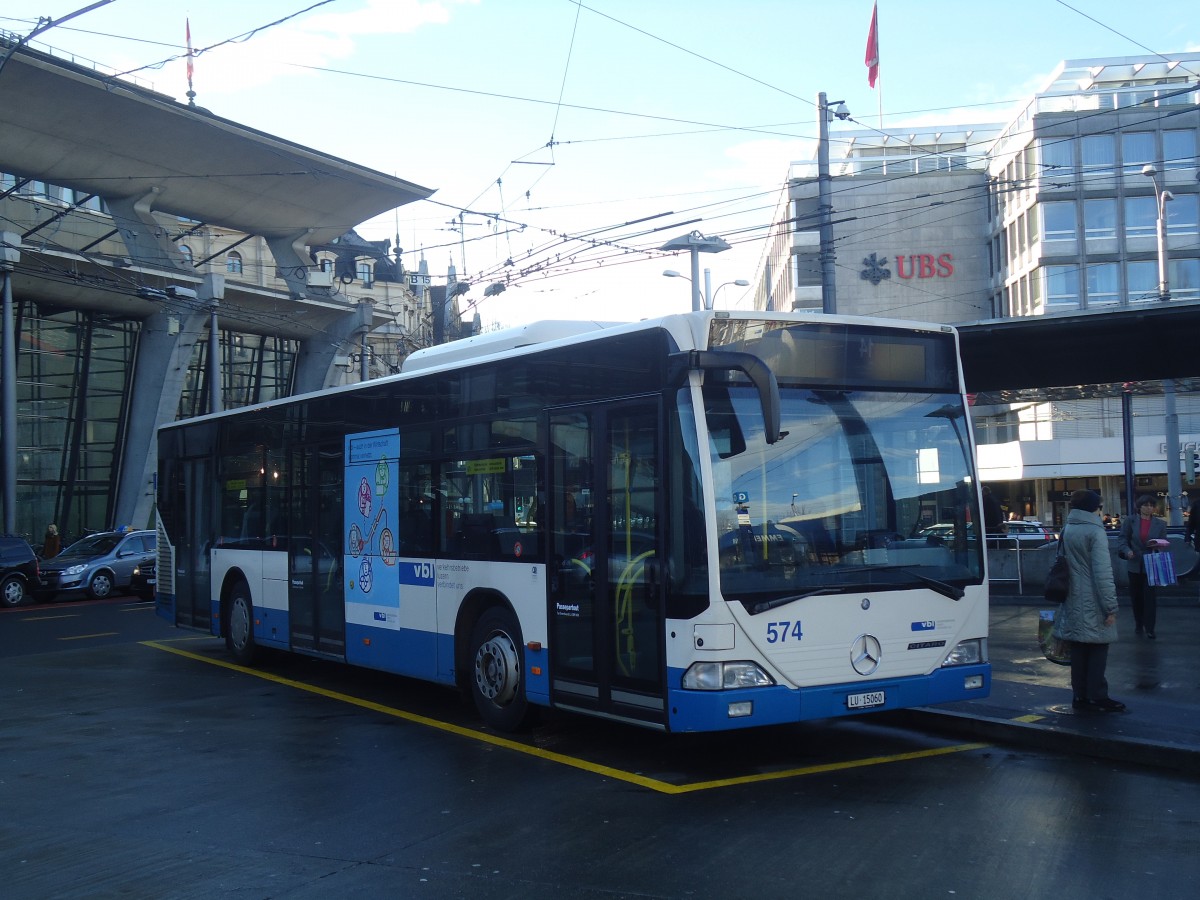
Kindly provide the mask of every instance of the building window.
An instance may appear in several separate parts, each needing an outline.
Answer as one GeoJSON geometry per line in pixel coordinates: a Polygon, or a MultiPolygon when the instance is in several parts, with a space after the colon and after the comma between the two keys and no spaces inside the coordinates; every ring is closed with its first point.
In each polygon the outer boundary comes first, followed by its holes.
{"type": "Polygon", "coordinates": [[[1115,305],[1120,304],[1120,292],[1119,265],[1115,263],[1094,263],[1088,265],[1086,269],[1088,300],[1088,308],[1115,305]]]}
{"type": "Polygon", "coordinates": [[[1030,307],[1032,312],[1037,313],[1043,311],[1043,299],[1042,280],[1036,273],[1029,279],[1030,293],[1030,307]]]}
{"type": "Polygon", "coordinates": [[[1158,267],[1156,261],[1129,261],[1126,270],[1128,289],[1128,299],[1130,303],[1153,301],[1158,299],[1158,267]]]}
{"type": "Polygon", "coordinates": [[[193,264],[193,252],[189,245],[185,244],[178,244],[178,251],[182,256],[187,265],[192,266],[193,264]]]}
{"type": "Polygon", "coordinates": [[[358,263],[357,268],[358,277],[364,286],[369,286],[373,280],[373,274],[370,262],[363,261],[358,263]]]}
{"type": "Polygon", "coordinates": [[[1084,218],[1085,238],[1089,240],[1102,239],[1115,239],[1117,234],[1116,217],[1116,200],[1111,198],[1084,200],[1084,218]]]}
{"type": "Polygon", "coordinates": [[[1121,139],[1123,170],[1125,174],[1130,175],[1140,174],[1144,165],[1154,163],[1156,159],[1155,148],[1155,136],[1153,132],[1126,132],[1121,135],[1121,139]]]}
{"type": "Polygon", "coordinates": [[[236,251],[231,251],[227,254],[225,263],[226,267],[226,272],[230,274],[242,274],[243,270],[243,261],[241,255],[236,251]]]}
{"type": "Polygon", "coordinates": [[[1113,134],[1083,136],[1082,144],[1083,173],[1085,177],[1091,175],[1109,175],[1114,171],[1115,159],[1115,143],[1113,134]]]}
{"type": "Polygon", "coordinates": [[[1200,259],[1190,258],[1188,259],[1172,259],[1169,264],[1170,278],[1170,292],[1173,300],[1193,300],[1200,299],[1200,259]]]}
{"type": "Polygon", "coordinates": [[[1044,240],[1049,241],[1070,241],[1074,242],[1077,236],[1077,224],[1076,207],[1074,202],[1047,202],[1041,204],[1044,240]]]}
{"type": "Polygon", "coordinates": [[[1197,165],[1196,132],[1192,130],[1168,130],[1163,132],[1164,168],[1169,169],[1189,168],[1197,165]]]}
{"type": "Polygon", "coordinates": [[[1074,138],[1046,138],[1039,141],[1038,148],[1041,168],[1040,173],[1042,178],[1073,180],[1075,173],[1074,148],[1074,138]]]}
{"type": "Polygon", "coordinates": [[[1125,228],[1125,235],[1127,239],[1138,237],[1147,237],[1154,238],[1156,234],[1157,205],[1155,196],[1141,196],[1137,197],[1126,197],[1124,204],[1125,228]]]}
{"type": "Polygon", "coordinates": [[[1165,207],[1167,215],[1167,233],[1172,236],[1179,235],[1196,235],[1200,229],[1200,197],[1195,194],[1175,194],[1174,200],[1166,203],[1165,207]]]}
{"type": "Polygon", "coordinates": [[[1045,293],[1048,307],[1079,307],[1079,276],[1077,266],[1045,266],[1045,293]]]}

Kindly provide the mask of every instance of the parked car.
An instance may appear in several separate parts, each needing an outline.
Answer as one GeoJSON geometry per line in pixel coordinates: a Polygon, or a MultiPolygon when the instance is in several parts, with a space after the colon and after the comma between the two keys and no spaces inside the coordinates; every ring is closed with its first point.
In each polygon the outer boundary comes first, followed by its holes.
{"type": "Polygon", "coordinates": [[[85,592],[90,598],[99,599],[130,590],[133,571],[138,565],[155,562],[156,534],[151,530],[124,532],[103,532],[90,535],[67,547],[61,554],[43,563],[41,568],[42,592],[48,600],[59,593],[85,592]]]}
{"type": "Polygon", "coordinates": [[[29,544],[22,537],[0,537],[0,607],[17,607],[30,600],[41,586],[39,563],[38,558],[29,544]]]}
{"type": "Polygon", "coordinates": [[[156,563],[152,561],[147,563],[141,563],[132,571],[130,586],[130,592],[137,596],[144,601],[153,601],[155,597],[156,575],[156,563]]]}
{"type": "MultiPolygon", "coordinates": [[[[922,528],[914,537],[921,539],[925,539],[928,543],[935,544],[953,543],[957,536],[957,526],[953,523],[939,523],[922,528]]],[[[976,540],[976,531],[973,523],[966,523],[966,540],[971,541],[976,540]]]]}
{"type": "Polygon", "coordinates": [[[1022,520],[1006,522],[1004,534],[988,534],[989,546],[994,541],[998,548],[1012,548],[1014,540],[1021,549],[1030,549],[1043,546],[1052,541],[1057,540],[1057,535],[1041,523],[1022,520]]]}

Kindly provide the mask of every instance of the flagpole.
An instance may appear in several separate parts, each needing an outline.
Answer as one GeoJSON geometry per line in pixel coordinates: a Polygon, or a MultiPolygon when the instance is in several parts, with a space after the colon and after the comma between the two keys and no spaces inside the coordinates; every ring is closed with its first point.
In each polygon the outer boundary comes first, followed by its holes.
{"type": "Polygon", "coordinates": [[[186,41],[187,51],[186,57],[187,61],[186,66],[186,70],[188,89],[186,94],[189,106],[195,107],[195,93],[193,87],[193,67],[194,55],[191,41],[190,26],[190,18],[185,18],[186,41]]]}
{"type": "MultiPolygon", "coordinates": [[[[881,132],[883,130],[882,113],[882,72],[880,67],[878,79],[878,94],[877,98],[878,106],[878,127],[881,132]]],[[[878,2],[876,2],[873,11],[873,16],[875,35],[876,53],[878,59],[879,37],[879,32],[877,12],[878,2]]]]}
{"type": "Polygon", "coordinates": [[[878,21],[878,0],[873,4],[864,60],[868,73],[868,81],[871,88],[878,90],[878,106],[879,128],[882,132],[882,82],[880,69],[878,21]]]}

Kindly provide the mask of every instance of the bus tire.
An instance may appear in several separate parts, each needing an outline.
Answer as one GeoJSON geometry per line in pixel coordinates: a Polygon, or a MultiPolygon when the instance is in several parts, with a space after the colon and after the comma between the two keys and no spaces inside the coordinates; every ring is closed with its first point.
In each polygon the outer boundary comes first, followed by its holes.
{"type": "Polygon", "coordinates": [[[225,623],[225,638],[228,651],[237,663],[248,666],[256,660],[258,650],[253,633],[253,611],[252,600],[249,588],[245,581],[239,581],[232,586],[228,601],[228,612],[225,623]]]}
{"type": "Polygon", "coordinates": [[[524,665],[522,658],[523,645],[519,626],[513,614],[506,607],[494,606],[484,611],[473,628],[470,646],[470,691],[476,707],[485,724],[499,731],[509,732],[519,730],[530,718],[530,708],[526,697],[524,665]]]}

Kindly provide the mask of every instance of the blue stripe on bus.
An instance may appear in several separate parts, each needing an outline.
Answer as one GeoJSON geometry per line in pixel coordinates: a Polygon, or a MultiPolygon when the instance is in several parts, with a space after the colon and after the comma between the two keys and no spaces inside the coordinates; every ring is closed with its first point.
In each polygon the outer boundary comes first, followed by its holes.
{"type": "MultiPolygon", "coordinates": [[[[669,727],[672,732],[729,730],[818,719],[858,715],[865,713],[974,699],[989,696],[991,677],[991,664],[940,669],[930,675],[900,679],[792,689],[781,686],[724,691],[693,691],[674,688],[669,691],[668,704],[671,713],[669,727]],[[846,704],[847,695],[867,691],[885,691],[885,705],[863,710],[849,710],[846,704]],[[729,703],[747,700],[753,703],[753,715],[733,718],[728,717],[729,703]],[[969,690],[964,687],[965,679],[973,675],[983,676],[982,688],[969,690]]],[[[668,672],[669,684],[679,684],[684,671],[671,668],[668,672]]]]}
{"type": "Polygon", "coordinates": [[[345,627],[346,649],[346,662],[397,674],[449,683],[453,680],[438,670],[438,645],[441,636],[434,633],[409,629],[380,628],[347,622],[345,627]]]}

